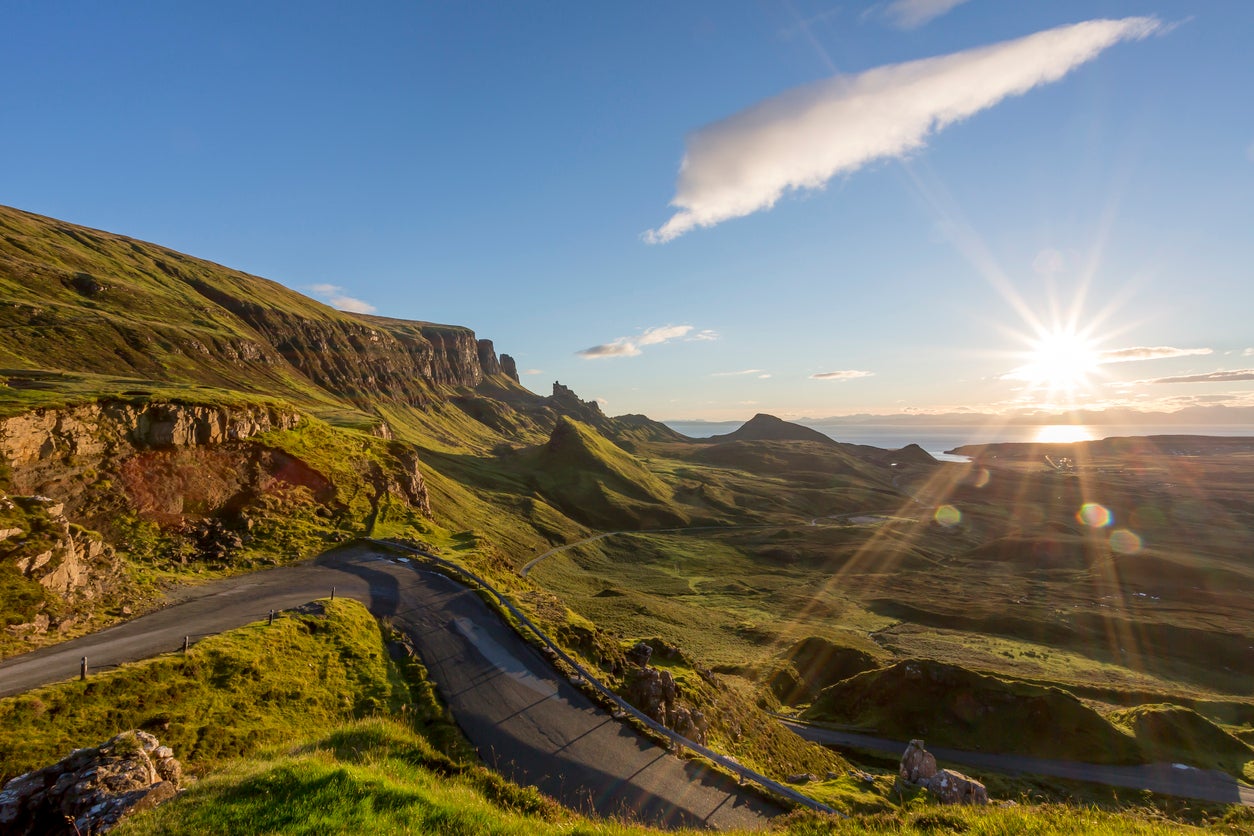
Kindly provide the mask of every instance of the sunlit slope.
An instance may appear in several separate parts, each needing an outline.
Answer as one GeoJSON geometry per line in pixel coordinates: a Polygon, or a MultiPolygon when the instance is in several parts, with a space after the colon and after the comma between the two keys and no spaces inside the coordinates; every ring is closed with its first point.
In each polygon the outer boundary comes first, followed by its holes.
{"type": "Polygon", "coordinates": [[[639,460],[581,422],[563,418],[558,421],[548,442],[522,456],[518,464],[531,474],[531,480],[539,492],[568,515],[607,529],[629,529],[684,525],[689,517],[674,501],[672,489],[647,469],[639,460]]]}
{"type": "Polygon", "coordinates": [[[130,377],[164,383],[196,384],[268,395],[301,404],[321,404],[338,399],[359,402],[381,399],[420,403],[430,398],[432,387],[443,384],[473,385],[482,379],[473,332],[463,328],[365,318],[334,310],[274,282],[144,242],[0,206],[0,291],[7,304],[0,308],[0,367],[56,370],[130,377]]]}

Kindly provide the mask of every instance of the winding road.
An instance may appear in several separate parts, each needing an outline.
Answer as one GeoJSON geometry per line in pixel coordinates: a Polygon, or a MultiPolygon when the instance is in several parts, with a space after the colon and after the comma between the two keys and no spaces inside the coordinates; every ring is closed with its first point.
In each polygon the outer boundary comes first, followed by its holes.
{"type": "MultiPolygon", "coordinates": [[[[1254,788],[1223,772],[1167,763],[1124,765],[1096,764],[1013,755],[934,748],[929,750],[944,761],[1000,772],[1039,775],[1141,790],[1212,802],[1254,806],[1254,788]]],[[[868,735],[834,730],[781,718],[781,722],[802,737],[825,745],[899,754],[905,750],[907,743],[868,735]]],[[[563,551],[611,536],[633,534],[682,533],[697,529],[679,529],[605,532],[553,548],[541,554],[522,567],[518,574],[525,577],[540,562],[563,551]]],[[[860,517],[876,518],[888,516],[885,512],[852,512],[809,520],[809,526],[815,526],[822,520],[855,521],[860,517]]]]}
{"type": "MultiPolygon", "coordinates": [[[[1239,782],[1227,773],[1168,763],[1125,765],[1096,764],[1013,755],[976,752],[938,747],[927,748],[941,763],[952,763],[1000,772],[1047,776],[1155,792],[1173,796],[1220,803],[1254,805],[1254,787],[1239,782]]],[[[898,755],[905,750],[907,743],[858,733],[840,731],[789,720],[781,720],[787,727],[808,740],[840,748],[869,750],[898,755]]]]}
{"type": "Polygon", "coordinates": [[[269,610],[290,608],[332,593],[362,601],[376,617],[385,617],[411,638],[456,721],[488,766],[518,783],[536,787],[573,808],[603,816],[618,816],[663,827],[763,830],[784,808],[700,762],[679,759],[597,706],[563,677],[469,588],[390,551],[359,543],[297,565],[269,570],[184,590],[163,609],[85,637],[0,662],[0,697],[78,675],[80,658],[85,655],[93,671],[181,648],[184,635],[213,634],[264,618],[269,610]]]}
{"type": "MultiPolygon", "coordinates": [[[[269,609],[284,610],[330,594],[361,600],[376,617],[387,617],[412,640],[447,706],[486,764],[518,783],[535,786],[572,808],[604,816],[621,816],[663,827],[763,829],[783,808],[697,761],[682,760],[618,720],[581,693],[467,587],[382,547],[356,543],[301,564],[258,572],[178,591],[163,609],[91,635],[0,662],[0,697],[78,676],[80,658],[86,656],[93,672],[180,648],[186,634],[194,638],[227,630],[264,618],[269,609]]],[[[933,748],[941,760],[996,771],[1046,775],[1226,803],[1254,805],[1254,789],[1223,773],[1165,764],[1112,766],[933,748]]],[[[900,753],[905,743],[789,722],[787,726],[808,739],[831,745],[900,753]]]]}

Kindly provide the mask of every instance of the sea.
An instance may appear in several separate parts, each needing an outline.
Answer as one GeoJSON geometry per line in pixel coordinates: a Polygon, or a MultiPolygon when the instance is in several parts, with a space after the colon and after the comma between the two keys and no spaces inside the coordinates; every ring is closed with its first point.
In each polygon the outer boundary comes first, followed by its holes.
{"type": "MultiPolygon", "coordinates": [[[[910,444],[917,444],[934,457],[943,461],[969,461],[968,457],[946,452],[964,445],[986,443],[1012,443],[1069,442],[1101,439],[1111,437],[1165,435],[1254,436],[1254,427],[1248,424],[1218,425],[1176,425],[1162,424],[1140,425],[1090,424],[1024,424],[997,426],[931,424],[915,426],[865,424],[813,421],[797,421],[841,442],[865,445],[886,449],[899,449],[910,444]]],[[[664,421],[667,426],[691,438],[704,438],[733,432],[742,425],[741,421],[708,422],[664,421]]]]}

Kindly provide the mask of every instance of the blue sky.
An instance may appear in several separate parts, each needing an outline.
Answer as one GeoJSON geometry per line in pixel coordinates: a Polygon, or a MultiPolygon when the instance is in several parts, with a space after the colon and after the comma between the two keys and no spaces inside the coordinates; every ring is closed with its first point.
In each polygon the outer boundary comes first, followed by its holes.
{"type": "Polygon", "coordinates": [[[1254,402],[1254,111],[1252,107],[1254,2],[924,0],[760,3],[371,3],[350,10],[331,3],[11,2],[0,32],[0,203],[167,245],[278,281],[327,302],[390,316],[467,325],[517,359],[525,383],[542,393],[557,379],[614,413],[643,412],[658,418],[738,419],[762,410],[789,417],[946,410],[999,411],[1070,404],[1158,409],[1254,402]]]}

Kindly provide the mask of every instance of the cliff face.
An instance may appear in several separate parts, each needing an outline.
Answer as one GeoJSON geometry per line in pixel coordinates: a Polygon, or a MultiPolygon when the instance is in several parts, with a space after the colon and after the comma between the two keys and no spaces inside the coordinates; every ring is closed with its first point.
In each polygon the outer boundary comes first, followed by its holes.
{"type": "Polygon", "coordinates": [[[354,314],[335,310],[274,282],[132,239],[0,206],[0,318],[0,347],[6,366],[132,376],[170,383],[194,383],[265,394],[299,403],[327,399],[317,389],[364,407],[369,401],[397,401],[422,406],[445,397],[444,387],[472,387],[503,370],[490,341],[479,341],[469,328],[354,314]]]}
{"type": "Polygon", "coordinates": [[[305,312],[294,312],[236,297],[202,282],[193,284],[197,291],[229,310],[259,334],[288,363],[316,385],[335,394],[358,402],[382,398],[420,405],[432,400],[434,387],[449,386],[473,387],[483,379],[486,363],[492,373],[501,371],[490,341],[478,341],[470,329],[380,317],[336,312],[334,316],[312,317],[305,312]]]}
{"type": "Polygon", "coordinates": [[[0,459],[9,462],[11,487],[19,493],[64,493],[67,485],[80,481],[85,474],[98,468],[107,458],[120,458],[142,448],[187,447],[243,440],[274,429],[293,429],[301,418],[297,413],[264,406],[209,407],[168,404],[135,405],[118,400],[63,409],[40,409],[0,420],[0,459]]]}

